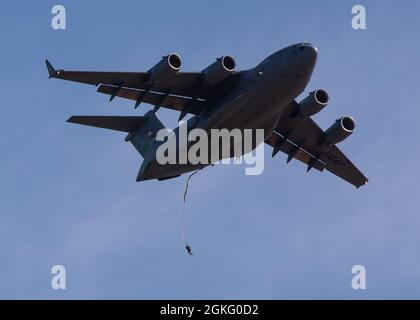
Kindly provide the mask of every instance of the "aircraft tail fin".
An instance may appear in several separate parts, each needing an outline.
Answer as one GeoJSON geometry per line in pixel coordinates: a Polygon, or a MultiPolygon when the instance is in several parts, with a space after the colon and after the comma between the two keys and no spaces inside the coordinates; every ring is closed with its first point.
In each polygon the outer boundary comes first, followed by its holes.
{"type": "MultiPolygon", "coordinates": [[[[165,127],[158,117],[153,111],[150,111],[143,117],[146,120],[133,132],[128,135],[125,140],[131,142],[138,152],[142,155],[145,160],[150,160],[146,157],[152,149],[152,144],[155,148],[157,146],[155,138],[159,130],[165,129],[165,127]]],[[[155,154],[152,151],[151,154],[155,154]]]]}

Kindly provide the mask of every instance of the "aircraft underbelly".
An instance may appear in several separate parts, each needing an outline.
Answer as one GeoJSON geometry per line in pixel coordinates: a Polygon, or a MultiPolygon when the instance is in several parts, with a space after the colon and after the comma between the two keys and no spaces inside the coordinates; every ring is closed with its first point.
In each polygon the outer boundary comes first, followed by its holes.
{"type": "Polygon", "coordinates": [[[261,98],[254,99],[240,108],[235,115],[225,119],[216,127],[219,129],[226,128],[230,130],[237,128],[244,129],[263,129],[265,138],[271,135],[272,132],[277,124],[283,110],[289,102],[287,101],[283,101],[275,97],[271,97],[263,99],[261,98]]]}
{"type": "MultiPolygon", "coordinates": [[[[237,129],[243,130],[248,129],[254,130],[259,129],[264,129],[264,140],[266,140],[272,133],[278,122],[282,112],[286,106],[290,103],[290,97],[295,93],[288,90],[288,88],[282,88],[288,92],[279,91],[279,89],[274,87],[266,88],[263,87],[238,96],[219,108],[215,113],[198,125],[198,127],[208,131],[211,129],[226,129],[230,130],[237,129]]],[[[210,164],[193,165],[192,163],[180,164],[160,165],[155,161],[149,170],[147,179],[152,179],[170,177],[179,175],[206,167],[210,164]]],[[[254,150],[263,141],[257,143],[253,142],[252,147],[254,150]]],[[[227,158],[233,157],[234,149],[231,145],[231,156],[227,158]]],[[[222,146],[220,146],[219,155],[221,155],[222,146]]],[[[255,130],[252,134],[256,136],[255,130]]],[[[222,155],[218,160],[222,160],[222,155]]],[[[209,147],[209,153],[211,152],[209,147]]]]}
{"type": "MultiPolygon", "coordinates": [[[[274,95],[272,91],[262,90],[257,93],[255,93],[232,100],[232,102],[225,105],[218,112],[215,117],[211,117],[209,121],[205,121],[200,127],[205,130],[216,129],[226,129],[230,130],[237,129],[249,129],[253,130],[260,129],[264,129],[264,140],[270,136],[278,122],[284,107],[289,103],[288,96],[276,91],[274,95]]],[[[147,179],[154,179],[174,176],[199,169],[207,166],[208,164],[193,165],[189,163],[183,164],[160,165],[156,162],[152,162],[147,171],[147,179]]],[[[258,145],[253,143],[252,147],[254,148],[258,145]]],[[[231,146],[231,153],[233,154],[233,146],[231,146]]],[[[254,138],[256,134],[254,130],[253,134],[254,138]]],[[[222,154],[219,149],[219,154],[222,154]]]]}

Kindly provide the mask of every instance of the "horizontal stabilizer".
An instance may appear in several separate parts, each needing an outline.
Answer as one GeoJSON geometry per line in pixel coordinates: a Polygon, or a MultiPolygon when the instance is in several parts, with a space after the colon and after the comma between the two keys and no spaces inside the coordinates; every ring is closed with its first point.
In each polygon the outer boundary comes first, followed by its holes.
{"type": "Polygon", "coordinates": [[[67,122],[96,127],[114,130],[125,132],[132,132],[144,123],[149,117],[135,116],[71,116],[67,121],[67,122]]]}

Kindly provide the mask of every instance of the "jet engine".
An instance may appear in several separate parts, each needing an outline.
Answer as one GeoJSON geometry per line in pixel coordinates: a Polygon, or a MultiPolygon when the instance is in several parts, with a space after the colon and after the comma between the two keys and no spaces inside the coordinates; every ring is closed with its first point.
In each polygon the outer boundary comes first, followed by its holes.
{"type": "Polygon", "coordinates": [[[211,84],[219,82],[223,80],[235,71],[236,63],[233,57],[227,55],[217,59],[213,64],[212,64],[203,71],[204,77],[204,82],[211,84]]]}
{"type": "Polygon", "coordinates": [[[146,80],[156,81],[160,81],[177,72],[181,69],[182,65],[182,61],[180,55],[173,53],[163,57],[162,60],[149,70],[146,80]]]}
{"type": "Polygon", "coordinates": [[[346,116],[336,120],[336,121],[333,125],[326,130],[324,134],[325,141],[330,144],[336,144],[343,141],[344,140],[351,135],[355,128],[355,123],[353,119],[353,118],[346,116]]]}
{"type": "Polygon", "coordinates": [[[327,92],[321,89],[319,89],[312,92],[303,100],[298,104],[298,110],[300,115],[305,116],[311,116],[319,112],[328,104],[329,98],[327,92]]]}

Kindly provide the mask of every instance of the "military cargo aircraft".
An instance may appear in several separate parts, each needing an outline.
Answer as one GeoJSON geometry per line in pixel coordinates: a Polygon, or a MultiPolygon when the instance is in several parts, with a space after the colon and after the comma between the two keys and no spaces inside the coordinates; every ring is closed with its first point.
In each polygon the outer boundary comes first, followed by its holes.
{"type": "MultiPolygon", "coordinates": [[[[307,43],[300,43],[285,48],[269,56],[255,67],[247,70],[237,71],[234,58],[227,55],[217,59],[214,63],[200,72],[180,72],[182,65],[181,57],[174,53],[167,55],[147,72],[101,72],[56,70],[47,59],[46,63],[50,78],[54,78],[79,82],[96,86],[98,92],[109,95],[111,101],[116,97],[133,100],[135,109],[142,103],[154,105],[154,109],[141,116],[71,116],[68,122],[120,131],[128,133],[125,140],[131,142],[144,159],[137,177],[137,181],[154,179],[163,180],[177,177],[184,173],[203,168],[209,164],[159,164],[156,160],[156,150],[162,142],[156,140],[157,131],[165,128],[155,112],[161,107],[179,111],[181,120],[187,115],[191,115],[187,122],[188,129],[197,128],[208,130],[215,128],[264,129],[264,142],[273,148],[273,158],[280,150],[287,155],[287,162],[296,159],[307,165],[307,172],[313,168],[320,171],[327,170],[357,187],[364,185],[369,181],[340,150],[336,145],[351,135],[355,128],[355,122],[350,116],[344,116],[336,120],[331,127],[324,131],[310,117],[322,110],[330,100],[327,92],[321,89],[313,91],[299,103],[295,100],[304,90],[309,82],[317,60],[318,51],[316,47],[307,43]]],[[[179,131],[177,127],[173,132],[176,136],[179,131]]]]}

